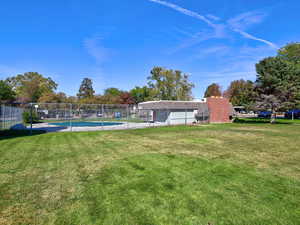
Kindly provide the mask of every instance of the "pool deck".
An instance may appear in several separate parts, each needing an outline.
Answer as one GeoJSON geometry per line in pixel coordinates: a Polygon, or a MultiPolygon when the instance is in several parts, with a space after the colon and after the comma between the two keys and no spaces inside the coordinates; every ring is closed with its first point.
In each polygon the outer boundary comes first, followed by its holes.
{"type": "MultiPolygon", "coordinates": [[[[45,123],[33,124],[33,129],[36,130],[41,130],[47,132],[72,132],[91,131],[112,130],[118,130],[135,129],[139,129],[151,127],[163,126],[167,126],[169,124],[165,123],[141,123],[127,122],[122,123],[124,124],[119,125],[105,126],[85,127],[65,127],[54,125],[47,123],[45,123]]],[[[30,129],[30,125],[26,128],[30,129]]]]}

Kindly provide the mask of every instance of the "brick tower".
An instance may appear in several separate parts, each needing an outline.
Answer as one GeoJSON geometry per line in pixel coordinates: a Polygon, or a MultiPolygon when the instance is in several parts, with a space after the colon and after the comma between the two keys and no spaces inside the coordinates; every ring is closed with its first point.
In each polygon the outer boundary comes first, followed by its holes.
{"type": "Polygon", "coordinates": [[[228,99],[223,97],[208,97],[210,98],[206,98],[206,100],[210,114],[210,117],[209,122],[212,123],[227,123],[231,122],[230,118],[232,115],[232,106],[228,99]]]}

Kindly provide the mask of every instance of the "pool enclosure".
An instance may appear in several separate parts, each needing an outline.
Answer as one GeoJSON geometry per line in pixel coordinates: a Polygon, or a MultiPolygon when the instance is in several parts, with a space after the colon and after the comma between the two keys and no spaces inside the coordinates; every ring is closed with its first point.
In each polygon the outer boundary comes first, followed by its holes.
{"type": "Polygon", "coordinates": [[[83,104],[61,103],[39,103],[19,104],[12,108],[2,106],[0,115],[4,115],[0,121],[2,129],[7,129],[22,123],[27,126],[27,129],[34,130],[44,130],[48,132],[55,131],[84,131],[101,130],[124,129],[130,129],[171,125],[183,125],[203,123],[230,122],[230,118],[231,105],[227,99],[223,98],[208,98],[201,101],[156,101],[144,102],[137,105],[107,104],[83,104]]]}
{"type": "Polygon", "coordinates": [[[23,120],[22,116],[24,109],[20,107],[11,106],[7,105],[0,105],[0,130],[10,129],[12,128],[23,127],[23,120]]]}

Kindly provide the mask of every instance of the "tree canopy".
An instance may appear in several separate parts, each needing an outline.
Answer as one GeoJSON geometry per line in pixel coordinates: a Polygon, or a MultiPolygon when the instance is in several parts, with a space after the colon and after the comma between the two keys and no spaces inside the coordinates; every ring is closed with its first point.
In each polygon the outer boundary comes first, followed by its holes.
{"type": "Polygon", "coordinates": [[[153,95],[154,99],[163,100],[188,100],[192,99],[192,89],[195,85],[188,80],[188,75],[183,73],[178,70],[170,70],[160,67],[155,67],[151,70],[151,74],[148,78],[148,82],[149,88],[153,89],[153,95]]]}
{"type": "Polygon", "coordinates": [[[152,100],[152,89],[146,86],[141,87],[137,86],[129,91],[132,97],[134,100],[135,104],[139,104],[138,103],[147,101],[152,100]]]}
{"type": "Polygon", "coordinates": [[[233,105],[234,106],[243,106],[247,108],[249,108],[253,105],[254,101],[254,84],[252,81],[248,80],[246,81],[242,79],[238,80],[236,80],[231,82],[227,90],[224,92],[224,96],[228,98],[233,105]]]}
{"type": "Polygon", "coordinates": [[[48,92],[50,93],[46,93],[39,98],[39,102],[44,103],[67,103],[68,101],[68,99],[65,93],[61,92],[57,93],[48,92]]]}
{"type": "Polygon", "coordinates": [[[12,88],[6,81],[0,80],[0,103],[4,103],[11,102],[15,99],[15,93],[12,88]]]}
{"type": "Polygon", "coordinates": [[[215,96],[222,96],[222,93],[220,85],[216,83],[212,83],[212,84],[208,86],[205,92],[204,96],[205,98],[215,96]]]}
{"type": "Polygon", "coordinates": [[[27,72],[27,73],[16,75],[18,76],[11,77],[6,80],[6,81],[13,89],[16,93],[18,100],[24,102],[37,102],[42,95],[46,93],[53,93],[55,89],[56,91],[57,86],[57,82],[56,84],[50,77],[47,78],[40,74],[36,72],[27,72]]]}
{"type": "Polygon", "coordinates": [[[91,79],[87,78],[84,78],[80,86],[77,96],[79,100],[86,99],[90,99],[94,97],[95,92],[93,88],[93,84],[91,79]]]}
{"type": "Polygon", "coordinates": [[[111,87],[112,88],[108,88],[104,90],[104,95],[116,96],[120,96],[122,92],[123,91],[117,88],[111,87]]]}
{"type": "Polygon", "coordinates": [[[258,105],[262,108],[273,110],[285,110],[300,107],[300,43],[292,43],[285,46],[279,50],[277,56],[273,57],[269,57],[262,60],[258,63],[256,65],[257,78],[255,83],[256,85],[257,99],[258,105]],[[270,100],[274,101],[273,105],[270,109],[270,100]],[[262,104],[265,102],[267,104],[262,104]]]}

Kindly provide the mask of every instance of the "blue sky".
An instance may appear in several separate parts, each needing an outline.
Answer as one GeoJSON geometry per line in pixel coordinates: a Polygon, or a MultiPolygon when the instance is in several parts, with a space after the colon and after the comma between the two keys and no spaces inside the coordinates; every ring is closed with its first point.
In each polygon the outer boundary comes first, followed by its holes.
{"type": "Polygon", "coordinates": [[[300,41],[300,2],[296,0],[215,0],[206,1],[192,0],[93,0],[85,1],[81,0],[23,1],[1,1],[0,14],[0,79],[20,73],[31,71],[36,71],[51,77],[59,83],[58,91],[63,91],[70,95],[75,95],[83,78],[88,77],[92,78],[97,93],[102,93],[104,88],[113,87],[128,90],[137,85],[144,85],[152,67],[157,66],[181,70],[189,74],[196,86],[193,92],[194,98],[201,98],[206,87],[213,82],[217,82],[225,89],[230,81],[241,78],[255,80],[254,64],[264,57],[276,54],[276,49],[289,42],[300,41]]]}

